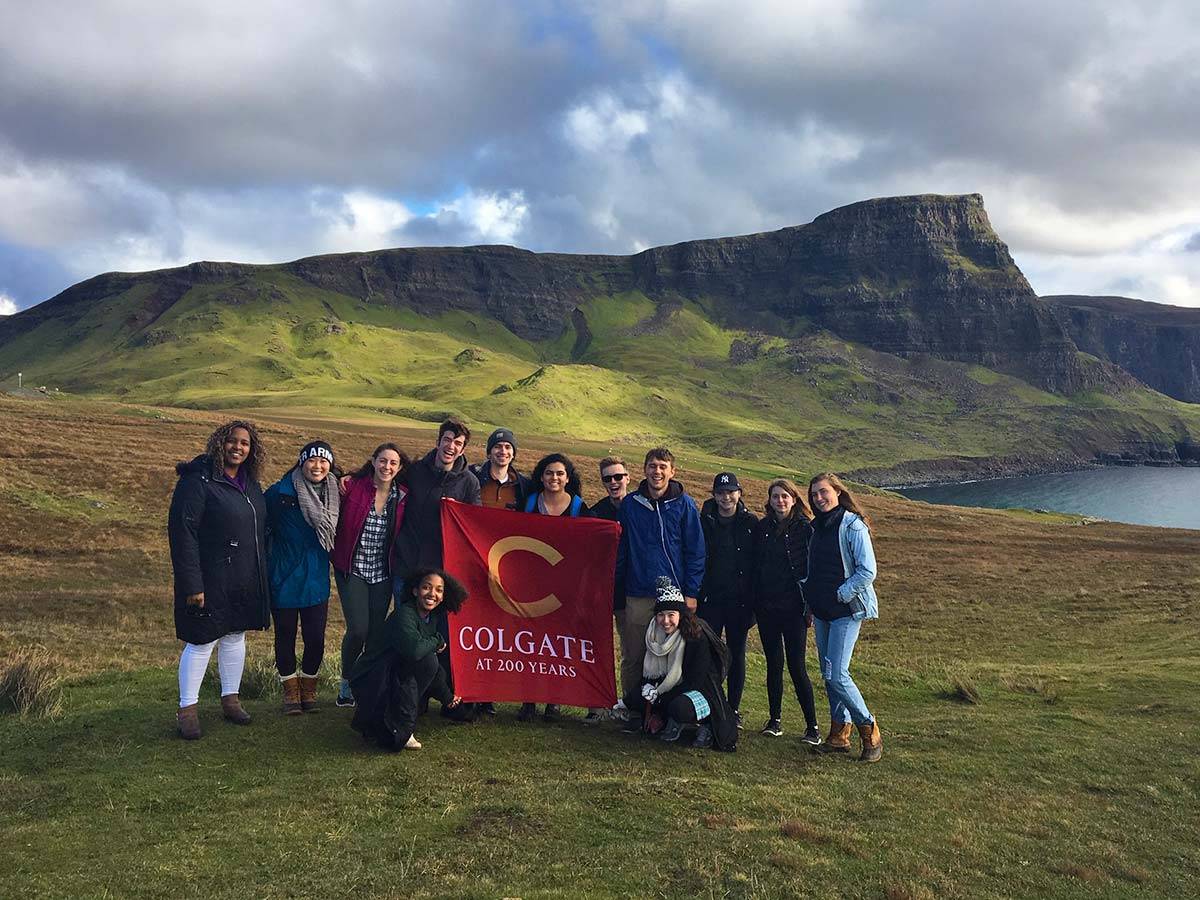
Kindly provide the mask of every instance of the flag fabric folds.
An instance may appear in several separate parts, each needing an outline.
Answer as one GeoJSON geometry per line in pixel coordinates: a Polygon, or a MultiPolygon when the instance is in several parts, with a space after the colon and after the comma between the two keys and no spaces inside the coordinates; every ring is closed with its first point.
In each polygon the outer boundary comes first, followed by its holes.
{"type": "Polygon", "coordinates": [[[583,707],[609,707],[616,702],[612,612],[613,586],[620,528],[616,523],[598,519],[541,516],[442,500],[444,568],[465,584],[470,596],[459,613],[449,616],[451,664],[456,693],[468,701],[546,702],[583,707]]]}

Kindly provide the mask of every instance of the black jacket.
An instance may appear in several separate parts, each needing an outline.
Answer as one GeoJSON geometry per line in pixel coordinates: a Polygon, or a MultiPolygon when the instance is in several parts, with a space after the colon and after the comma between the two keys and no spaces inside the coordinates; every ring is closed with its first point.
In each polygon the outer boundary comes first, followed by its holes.
{"type": "Polygon", "coordinates": [[[598,518],[614,522],[619,521],[619,506],[615,505],[610,497],[607,494],[588,509],[589,515],[594,518],[598,518]]]}
{"type": "Polygon", "coordinates": [[[698,638],[686,639],[680,681],[674,688],[659,696],[652,706],[653,711],[666,716],[667,707],[675,698],[689,691],[697,691],[704,696],[710,707],[709,725],[713,734],[715,750],[729,751],[736,750],[737,734],[736,718],[726,698],[723,683],[727,673],[725,662],[728,658],[728,653],[720,639],[703,620],[698,620],[702,632],[698,638]]]}
{"type": "MultiPolygon", "coordinates": [[[[515,499],[513,504],[506,507],[518,511],[523,510],[527,498],[533,490],[532,482],[529,477],[525,476],[510,465],[509,470],[510,478],[515,478],[515,499]]],[[[490,472],[490,463],[486,460],[482,463],[469,466],[468,470],[475,476],[481,491],[491,479],[490,472]]]]}
{"type": "Polygon", "coordinates": [[[405,478],[408,488],[404,518],[393,548],[392,575],[406,576],[416,569],[426,567],[441,568],[443,549],[441,525],[441,499],[447,498],[478,505],[480,501],[479,482],[469,470],[464,456],[460,456],[449,471],[439,469],[434,462],[437,453],[436,449],[411,466],[405,478]]]}
{"type": "Polygon", "coordinates": [[[771,515],[764,516],[758,523],[756,534],[756,606],[763,609],[804,609],[800,583],[807,573],[807,549],[812,530],[810,523],[797,512],[781,535],[777,529],[777,523],[771,515]]]}
{"type": "Polygon", "coordinates": [[[268,628],[270,620],[265,535],[266,509],[260,484],[248,479],[245,494],[228,481],[207,456],[201,456],[175,467],[180,479],[175,487],[168,516],[168,535],[174,575],[174,614],[177,638],[191,644],[205,644],[236,631],[268,628]],[[202,592],[205,596],[204,607],[188,607],[185,597],[202,592]]]}
{"type": "Polygon", "coordinates": [[[706,549],[706,568],[698,599],[700,605],[752,607],[755,587],[755,559],[757,518],[740,500],[731,524],[721,524],[715,500],[709,499],[704,502],[700,514],[706,549]],[[719,565],[726,583],[722,584],[713,576],[719,565]],[[722,537],[724,527],[732,531],[723,537],[732,536],[732,549],[722,537]],[[717,558],[724,553],[731,554],[726,558],[717,558]]]}

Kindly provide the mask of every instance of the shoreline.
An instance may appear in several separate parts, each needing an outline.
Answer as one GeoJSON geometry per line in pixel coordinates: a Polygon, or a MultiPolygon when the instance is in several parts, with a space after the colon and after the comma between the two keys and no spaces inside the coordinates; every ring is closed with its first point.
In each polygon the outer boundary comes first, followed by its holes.
{"type": "Polygon", "coordinates": [[[1044,461],[986,458],[970,461],[978,464],[973,466],[961,459],[936,461],[956,463],[948,466],[929,465],[925,472],[920,471],[924,466],[920,463],[904,463],[890,469],[861,469],[847,474],[848,478],[882,490],[900,491],[927,487],[956,485],[1042,475],[1053,475],[1109,468],[1200,468],[1200,461],[1193,460],[1121,459],[1104,459],[1100,458],[1044,461]]]}

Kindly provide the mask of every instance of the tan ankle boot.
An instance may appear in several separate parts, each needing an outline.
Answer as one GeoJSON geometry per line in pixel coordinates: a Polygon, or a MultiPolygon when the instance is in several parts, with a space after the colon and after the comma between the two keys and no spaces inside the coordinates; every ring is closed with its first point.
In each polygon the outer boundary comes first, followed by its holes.
{"type": "Polygon", "coordinates": [[[185,740],[197,740],[202,736],[198,716],[198,703],[186,707],[182,707],[177,710],[177,730],[181,738],[185,740]]]}
{"type": "Polygon", "coordinates": [[[242,725],[248,725],[251,721],[251,717],[241,706],[238,694],[222,695],[221,702],[224,717],[235,724],[242,725]]]}
{"type": "Polygon", "coordinates": [[[304,712],[312,712],[317,710],[317,694],[318,676],[314,675],[310,676],[301,672],[299,679],[300,699],[301,706],[304,712]]]}
{"type": "Polygon", "coordinates": [[[862,744],[861,762],[878,762],[882,755],[882,739],[877,723],[873,721],[869,724],[859,725],[858,727],[862,744]]]}
{"type": "Polygon", "coordinates": [[[848,753],[851,745],[850,738],[852,730],[852,723],[831,723],[828,735],[823,742],[814,748],[817,753],[848,753]]]}
{"type": "Polygon", "coordinates": [[[302,715],[301,686],[299,677],[295,674],[281,678],[283,712],[288,715],[302,715]]]}

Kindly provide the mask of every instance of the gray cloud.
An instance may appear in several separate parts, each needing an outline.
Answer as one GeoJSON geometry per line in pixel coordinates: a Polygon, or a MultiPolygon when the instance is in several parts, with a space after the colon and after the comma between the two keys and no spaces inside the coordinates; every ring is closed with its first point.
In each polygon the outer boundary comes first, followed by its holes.
{"type": "Polygon", "coordinates": [[[1031,274],[1058,290],[1088,292],[1127,276],[1166,300],[1200,303],[1200,262],[1154,241],[1200,219],[1200,119],[1194,115],[1200,10],[1185,0],[1155,3],[1018,0],[1009,4],[886,3],[881,0],[796,4],[620,0],[566,7],[548,0],[516,5],[450,2],[417,6],[361,1],[347,4],[221,3],[129,4],[106,0],[52,18],[33,6],[8,3],[0,39],[0,242],[47,251],[77,278],[103,268],[165,265],[213,255],[257,261],[376,246],[500,241],[542,250],[630,252],[643,246],[799,224],[834,206],[881,194],[982,191],[996,227],[1031,274]]]}

